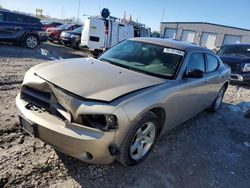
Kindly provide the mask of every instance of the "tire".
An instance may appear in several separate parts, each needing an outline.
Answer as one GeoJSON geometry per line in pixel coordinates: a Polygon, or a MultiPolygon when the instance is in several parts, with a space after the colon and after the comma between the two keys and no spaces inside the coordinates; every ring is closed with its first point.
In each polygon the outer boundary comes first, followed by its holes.
{"type": "Polygon", "coordinates": [[[207,110],[207,111],[212,112],[216,112],[218,110],[221,105],[226,89],[226,88],[224,85],[220,90],[218,94],[217,95],[216,99],[214,100],[212,104],[207,110]]]}
{"type": "Polygon", "coordinates": [[[140,163],[145,160],[145,159],[151,151],[154,145],[159,132],[160,125],[158,116],[152,112],[147,112],[142,118],[129,129],[127,133],[124,137],[120,147],[120,154],[117,158],[116,160],[125,166],[129,166],[136,165],[140,163]],[[143,133],[144,131],[148,133],[145,134],[143,133]],[[148,131],[150,132],[146,131],[145,130],[150,130],[148,131]],[[140,150],[141,152],[138,151],[140,150]]]}
{"type": "Polygon", "coordinates": [[[31,49],[33,49],[37,47],[39,43],[39,40],[37,36],[33,34],[28,34],[25,38],[24,43],[25,41],[25,46],[31,49]]]}

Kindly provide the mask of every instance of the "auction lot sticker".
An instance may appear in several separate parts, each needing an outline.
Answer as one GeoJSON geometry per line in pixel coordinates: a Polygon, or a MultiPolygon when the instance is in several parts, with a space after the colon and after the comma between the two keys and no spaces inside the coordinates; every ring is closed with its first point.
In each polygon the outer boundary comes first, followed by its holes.
{"type": "Polygon", "coordinates": [[[169,48],[164,48],[163,52],[166,53],[173,54],[177,55],[184,56],[184,52],[180,50],[169,48]]]}

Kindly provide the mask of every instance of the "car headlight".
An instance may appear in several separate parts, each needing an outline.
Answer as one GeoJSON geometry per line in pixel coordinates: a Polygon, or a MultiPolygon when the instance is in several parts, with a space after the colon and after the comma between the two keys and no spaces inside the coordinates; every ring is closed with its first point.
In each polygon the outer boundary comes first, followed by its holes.
{"type": "Polygon", "coordinates": [[[72,34],[70,37],[71,38],[78,38],[80,36],[72,34]]]}
{"type": "Polygon", "coordinates": [[[250,72],[250,63],[246,63],[244,66],[243,71],[244,72],[250,72]]]}
{"type": "Polygon", "coordinates": [[[97,128],[104,131],[113,131],[118,129],[118,123],[117,118],[116,116],[112,114],[106,115],[102,115],[96,114],[98,115],[82,115],[82,124],[88,126],[95,128],[97,128]]]}

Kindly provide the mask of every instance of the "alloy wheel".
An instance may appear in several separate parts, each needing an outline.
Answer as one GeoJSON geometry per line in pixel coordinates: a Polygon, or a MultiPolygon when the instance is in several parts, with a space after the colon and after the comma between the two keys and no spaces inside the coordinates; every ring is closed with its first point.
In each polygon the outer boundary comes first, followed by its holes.
{"type": "Polygon", "coordinates": [[[152,146],[156,138],[156,128],[153,122],[148,122],[146,123],[138,129],[133,138],[130,147],[130,157],[134,160],[139,160],[145,156],[148,153],[152,146]]]}
{"type": "Polygon", "coordinates": [[[35,48],[37,46],[38,42],[37,38],[34,36],[28,36],[26,40],[26,43],[29,48],[35,48]]]}

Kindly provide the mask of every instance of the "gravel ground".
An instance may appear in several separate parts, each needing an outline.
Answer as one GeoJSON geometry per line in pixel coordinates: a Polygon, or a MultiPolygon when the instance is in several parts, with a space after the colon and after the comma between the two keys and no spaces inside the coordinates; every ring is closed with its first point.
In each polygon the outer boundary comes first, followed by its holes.
{"type": "Polygon", "coordinates": [[[30,67],[43,62],[49,59],[63,57],[78,57],[83,54],[61,46],[46,43],[40,48],[36,50],[29,50],[21,47],[8,45],[0,45],[0,142],[0,187],[13,187],[17,186],[30,187],[193,187],[249,187],[250,179],[250,119],[244,118],[244,113],[250,106],[250,88],[246,86],[229,86],[222,106],[217,113],[203,112],[158,139],[153,151],[143,163],[137,166],[125,168],[115,162],[109,165],[93,165],[87,164],[67,156],[56,151],[51,147],[38,140],[31,137],[19,128],[18,117],[19,113],[15,106],[15,97],[19,91],[24,74],[30,67]],[[48,52],[49,49],[49,55],[43,52],[48,52]]]}

